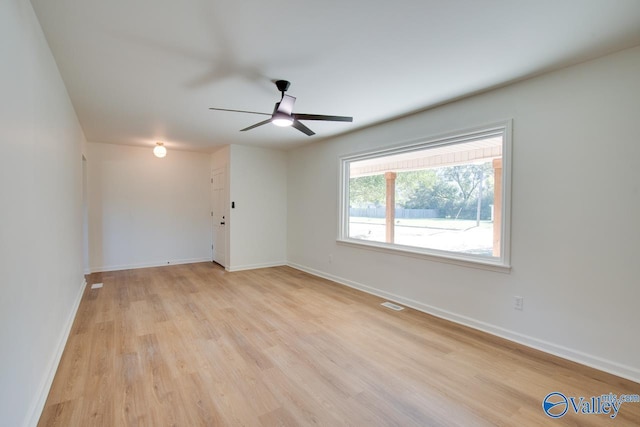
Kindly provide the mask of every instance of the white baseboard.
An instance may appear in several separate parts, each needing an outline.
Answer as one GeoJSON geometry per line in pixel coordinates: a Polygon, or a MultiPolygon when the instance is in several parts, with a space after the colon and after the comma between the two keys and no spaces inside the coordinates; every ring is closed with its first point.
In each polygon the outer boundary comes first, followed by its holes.
{"type": "Polygon", "coordinates": [[[282,262],[262,263],[256,264],[252,264],[236,266],[226,267],[226,270],[230,272],[234,272],[246,270],[250,270],[262,268],[266,268],[282,266],[289,265],[284,261],[280,261],[282,262]]]}
{"type": "Polygon", "coordinates": [[[203,262],[212,262],[210,257],[205,258],[179,259],[174,260],[156,261],[144,263],[98,266],[90,266],[91,273],[115,271],[155,267],[183,264],[187,264],[203,262]]]}
{"type": "Polygon", "coordinates": [[[432,306],[398,295],[384,291],[353,281],[336,276],[298,264],[289,262],[288,266],[308,273],[370,294],[375,295],[443,319],[491,334],[547,353],[624,378],[640,383],[640,369],[628,366],[580,351],[523,334],[432,306]]]}
{"type": "Polygon", "coordinates": [[[59,364],[74,322],[87,283],[84,277],[73,305],[60,336],[58,340],[58,344],[55,352],[48,365],[47,375],[41,383],[35,398],[28,412],[23,425],[27,427],[37,426],[43,410],[51,387],[59,364]]]}

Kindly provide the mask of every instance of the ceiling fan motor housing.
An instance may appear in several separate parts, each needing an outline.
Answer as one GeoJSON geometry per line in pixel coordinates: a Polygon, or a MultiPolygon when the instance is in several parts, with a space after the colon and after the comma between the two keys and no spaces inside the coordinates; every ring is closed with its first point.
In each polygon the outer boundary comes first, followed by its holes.
{"type": "Polygon", "coordinates": [[[285,92],[287,91],[290,86],[290,82],[285,80],[277,80],[275,83],[279,91],[284,93],[285,92]]]}

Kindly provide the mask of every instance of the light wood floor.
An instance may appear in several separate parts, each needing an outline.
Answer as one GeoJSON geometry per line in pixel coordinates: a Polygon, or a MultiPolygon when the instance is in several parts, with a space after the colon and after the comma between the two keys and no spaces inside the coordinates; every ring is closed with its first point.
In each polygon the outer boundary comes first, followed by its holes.
{"type": "Polygon", "coordinates": [[[203,263],[91,275],[89,284],[102,281],[105,287],[95,290],[87,288],[39,424],[43,426],[344,426],[415,426],[640,425],[640,403],[623,403],[618,416],[569,414],[553,420],[542,411],[542,399],[553,390],[572,396],[597,396],[611,392],[619,395],[640,393],[640,385],[408,309],[398,313],[380,306],[380,299],[286,267],[228,273],[215,264],[203,263]]]}

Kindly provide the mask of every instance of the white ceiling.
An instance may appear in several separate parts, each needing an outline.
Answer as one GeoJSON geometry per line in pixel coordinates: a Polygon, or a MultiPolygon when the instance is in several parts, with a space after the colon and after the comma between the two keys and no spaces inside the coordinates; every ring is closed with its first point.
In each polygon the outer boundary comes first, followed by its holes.
{"type": "Polygon", "coordinates": [[[447,101],[635,45],[640,44],[640,0],[311,0],[177,0],[31,0],[52,50],[88,141],[151,146],[162,140],[170,148],[212,151],[216,146],[231,143],[282,148],[293,147],[397,117],[447,101]],[[310,138],[294,129],[266,125],[247,132],[238,131],[265,118],[257,115],[210,111],[208,106],[270,113],[279,95],[272,80],[288,79],[292,84],[288,94],[297,97],[294,112],[354,116],[354,123],[304,122],[317,133],[310,138]]]}

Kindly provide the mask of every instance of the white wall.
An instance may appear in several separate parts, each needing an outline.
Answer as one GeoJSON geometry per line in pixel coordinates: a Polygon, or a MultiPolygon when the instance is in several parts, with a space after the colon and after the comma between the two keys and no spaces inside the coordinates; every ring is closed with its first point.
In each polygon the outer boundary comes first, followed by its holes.
{"type": "Polygon", "coordinates": [[[230,210],[229,228],[230,232],[229,245],[230,254],[227,269],[231,271],[286,264],[287,202],[287,177],[286,152],[262,148],[230,145],[230,203],[235,202],[235,208],[230,210]]]}
{"type": "Polygon", "coordinates": [[[152,153],[152,147],[136,147],[97,143],[87,143],[87,160],[89,195],[89,227],[90,265],[91,271],[104,271],[211,260],[210,177],[210,154],[169,150],[166,158],[158,159],[152,153]]]}
{"type": "Polygon", "coordinates": [[[0,105],[0,380],[0,424],[8,426],[35,425],[42,409],[79,302],[84,285],[82,270],[82,185],[81,159],[84,136],[53,58],[30,3],[25,0],[0,1],[0,91],[2,98],[0,105]]]}
{"type": "Polygon", "coordinates": [[[640,381],[640,344],[637,328],[640,323],[640,263],[638,259],[640,236],[640,48],[635,48],[398,120],[292,151],[288,158],[288,259],[291,265],[511,339],[640,381]],[[338,156],[345,154],[499,121],[513,118],[512,269],[508,274],[356,248],[336,244],[337,220],[338,156]],[[524,311],[516,311],[512,308],[514,295],[524,296],[524,311]]]}

